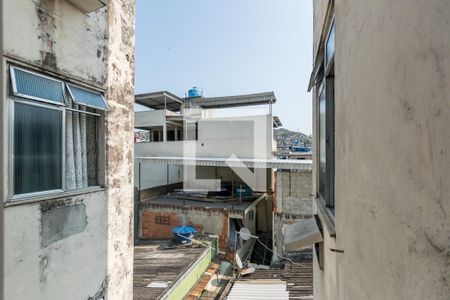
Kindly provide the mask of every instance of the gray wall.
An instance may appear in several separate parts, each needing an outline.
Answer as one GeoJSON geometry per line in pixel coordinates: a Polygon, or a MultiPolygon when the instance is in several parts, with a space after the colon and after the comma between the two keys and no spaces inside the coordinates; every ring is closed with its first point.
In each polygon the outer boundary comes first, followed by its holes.
{"type": "Polygon", "coordinates": [[[277,170],[275,173],[275,196],[273,218],[273,242],[274,254],[272,257],[272,262],[277,263],[281,260],[279,256],[285,256],[283,249],[283,229],[286,225],[295,223],[300,221],[303,219],[311,218],[313,213],[312,177],[312,171],[306,171],[298,172],[286,170],[277,170]]]}
{"type": "MultiPolygon", "coordinates": [[[[336,160],[336,238],[329,237],[330,226],[324,227],[325,249],[324,270],[320,270],[315,256],[314,273],[314,299],[449,299],[450,266],[449,261],[450,250],[450,203],[447,198],[450,191],[450,159],[449,155],[450,141],[450,2],[437,0],[423,1],[366,1],[346,0],[336,2],[335,112],[336,160]],[[331,252],[330,248],[341,249],[344,253],[331,252]]],[[[315,1],[314,31],[316,42],[321,31],[326,1],[315,1]]],[[[320,213],[321,221],[326,217],[320,213]]]]}
{"type": "MultiPolygon", "coordinates": [[[[106,188],[98,188],[87,192],[73,192],[55,196],[45,196],[5,205],[5,283],[4,299],[85,299],[106,296],[110,299],[132,299],[133,235],[133,129],[134,79],[134,0],[109,0],[108,6],[90,14],[84,14],[66,1],[60,0],[29,1],[25,0],[7,0],[1,12],[4,19],[4,62],[17,64],[67,80],[78,82],[105,91],[110,109],[105,119],[106,153],[105,174],[106,188]]],[[[6,149],[8,138],[8,100],[0,104],[2,131],[2,148],[6,149]]],[[[5,152],[1,156],[3,200],[7,203],[8,171],[9,153],[5,152]]],[[[7,88],[1,90],[3,100],[7,98],[7,88]]],[[[8,70],[2,69],[4,75],[8,70]]]]}

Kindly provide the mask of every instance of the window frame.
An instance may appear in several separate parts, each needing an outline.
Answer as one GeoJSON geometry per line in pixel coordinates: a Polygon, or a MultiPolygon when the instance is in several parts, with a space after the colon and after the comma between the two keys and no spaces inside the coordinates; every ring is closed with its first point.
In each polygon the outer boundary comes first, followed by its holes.
{"type": "Polygon", "coordinates": [[[11,83],[12,93],[9,93],[9,96],[14,96],[20,99],[28,99],[46,103],[62,106],[62,107],[67,105],[66,97],[64,97],[65,90],[65,86],[64,81],[56,79],[46,75],[16,66],[10,65],[9,67],[11,83]],[[17,84],[16,79],[15,70],[18,70],[41,77],[57,82],[61,84],[63,95],[63,101],[59,102],[43,98],[33,96],[20,93],[17,90],[17,84]]]}
{"type": "Polygon", "coordinates": [[[316,124],[318,137],[317,142],[316,161],[318,161],[317,167],[317,181],[319,185],[316,186],[316,196],[323,206],[328,217],[335,223],[335,102],[334,62],[335,58],[335,46],[331,56],[327,59],[328,55],[326,46],[333,28],[336,33],[335,22],[335,16],[333,12],[328,25],[326,37],[323,43],[323,59],[321,63],[324,69],[323,76],[318,81],[316,88],[316,105],[317,117],[316,124]],[[325,172],[325,195],[322,195],[320,188],[321,175],[320,166],[320,115],[320,95],[325,92],[325,157],[326,161],[325,172]]]}
{"type": "MultiPolygon", "coordinates": [[[[8,173],[8,195],[6,202],[16,203],[35,198],[48,198],[53,197],[58,194],[70,194],[83,193],[88,190],[104,188],[106,183],[104,166],[106,166],[106,161],[105,144],[106,140],[104,135],[105,131],[104,123],[107,111],[96,107],[86,106],[96,110],[96,112],[83,111],[71,108],[69,105],[71,100],[75,103],[65,86],[66,82],[57,78],[51,77],[45,74],[19,67],[9,62],[9,78],[7,78],[7,89],[8,121],[8,173]],[[27,105],[31,105],[60,111],[62,115],[61,127],[62,131],[62,148],[61,155],[62,159],[61,170],[61,189],[48,190],[21,194],[15,194],[14,187],[14,123],[15,103],[21,103],[27,105]],[[65,164],[66,146],[66,115],[68,111],[83,113],[96,116],[97,152],[96,150],[97,164],[96,162],[97,185],[93,185],[78,189],[70,190],[66,190],[65,180],[66,162],[65,164]],[[12,69],[18,69],[35,75],[44,77],[62,83],[63,93],[63,102],[58,102],[22,94],[17,92],[16,80],[12,69]]],[[[99,94],[103,97],[105,96],[94,88],[92,90],[82,87],[85,89],[99,94]]],[[[78,87],[81,85],[75,84],[70,83],[78,87]]]]}

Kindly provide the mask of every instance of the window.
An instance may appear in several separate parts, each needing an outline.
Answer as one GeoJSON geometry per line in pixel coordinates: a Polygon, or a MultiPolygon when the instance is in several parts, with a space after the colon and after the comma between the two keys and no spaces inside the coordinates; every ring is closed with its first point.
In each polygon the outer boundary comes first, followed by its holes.
{"type": "Polygon", "coordinates": [[[10,70],[11,86],[11,105],[12,109],[11,122],[11,164],[12,179],[11,188],[11,196],[29,196],[56,191],[68,191],[100,185],[98,173],[101,136],[99,132],[103,115],[107,107],[106,102],[101,94],[60,80],[23,69],[11,66],[10,70]]]}
{"type": "Polygon", "coordinates": [[[324,47],[321,48],[326,52],[322,56],[324,61],[320,62],[321,66],[319,68],[317,74],[324,74],[316,80],[320,83],[316,88],[318,99],[317,103],[318,121],[318,175],[319,179],[318,190],[318,196],[334,216],[334,143],[334,75],[335,31],[334,18],[332,18],[329,27],[324,47]],[[319,70],[323,68],[323,72],[319,70]]]}

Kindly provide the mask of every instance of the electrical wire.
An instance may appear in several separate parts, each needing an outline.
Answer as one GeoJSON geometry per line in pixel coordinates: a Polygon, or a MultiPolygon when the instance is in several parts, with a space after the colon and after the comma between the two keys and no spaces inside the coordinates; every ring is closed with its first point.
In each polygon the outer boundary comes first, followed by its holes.
{"type": "Polygon", "coordinates": [[[256,238],[256,242],[257,240],[261,245],[274,254],[283,259],[290,262],[291,263],[297,265],[302,265],[302,264],[294,262],[294,261],[286,257],[281,256],[280,254],[276,253],[268,247],[258,238],[256,238]]]}

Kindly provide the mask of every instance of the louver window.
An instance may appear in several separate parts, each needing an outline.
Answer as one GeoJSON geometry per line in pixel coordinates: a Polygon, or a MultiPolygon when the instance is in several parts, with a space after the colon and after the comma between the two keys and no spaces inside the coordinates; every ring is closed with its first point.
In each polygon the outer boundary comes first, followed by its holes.
{"type": "Polygon", "coordinates": [[[64,105],[64,95],[63,82],[43,75],[39,75],[32,72],[13,67],[9,70],[11,70],[12,85],[13,95],[25,98],[64,105]]]}
{"type": "Polygon", "coordinates": [[[66,85],[71,96],[73,101],[78,104],[102,110],[107,110],[108,108],[104,97],[100,94],[80,87],[70,84],[66,84],[66,85]]]}

